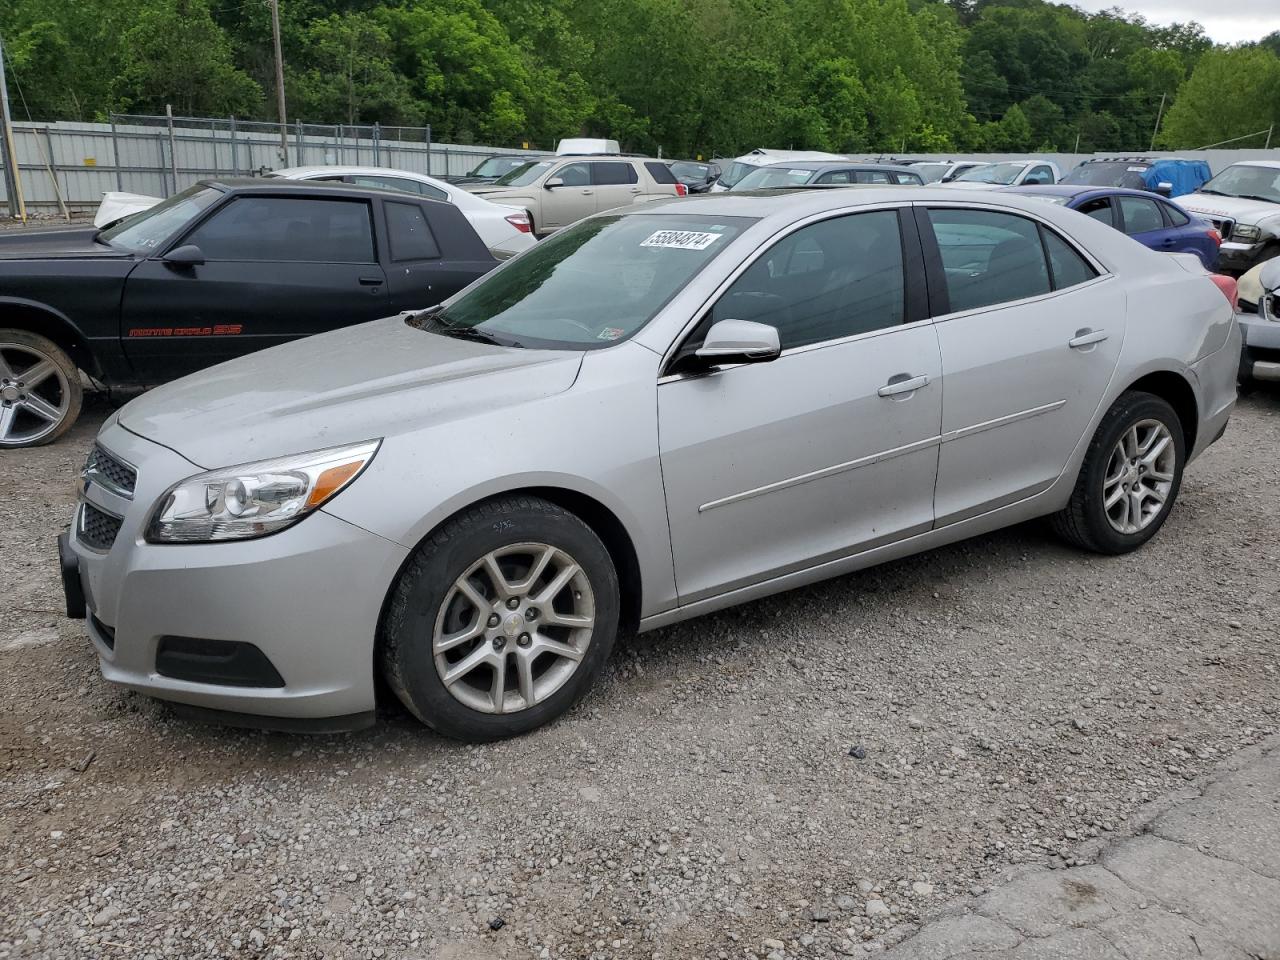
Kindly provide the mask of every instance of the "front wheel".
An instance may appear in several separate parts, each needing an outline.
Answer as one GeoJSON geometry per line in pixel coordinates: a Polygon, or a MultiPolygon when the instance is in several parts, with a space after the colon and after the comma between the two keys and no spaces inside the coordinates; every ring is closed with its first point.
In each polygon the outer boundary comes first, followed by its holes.
{"type": "Polygon", "coordinates": [[[1077,482],[1067,507],[1051,519],[1056,533],[1079,547],[1106,554],[1120,554],[1134,550],[1149,540],[1165,522],[1179,491],[1185,459],[1185,439],[1179,418],[1169,403],[1156,395],[1132,390],[1122,395],[1104,416],[1087,451],[1077,482]]]}
{"type": "Polygon", "coordinates": [[[389,684],[409,711],[438,732],[461,740],[486,741],[528,732],[562,714],[588,689],[606,661],[617,633],[620,606],[618,578],[606,546],[580,518],[555,504],[535,497],[508,497],[478,505],[449,520],[419,547],[393,591],[382,634],[382,666],[389,684]]]}
{"type": "Polygon", "coordinates": [[[50,443],[68,430],[78,417],[82,402],[82,389],[77,368],[65,351],[47,338],[24,330],[0,328],[0,448],[28,447],[50,443]]]}

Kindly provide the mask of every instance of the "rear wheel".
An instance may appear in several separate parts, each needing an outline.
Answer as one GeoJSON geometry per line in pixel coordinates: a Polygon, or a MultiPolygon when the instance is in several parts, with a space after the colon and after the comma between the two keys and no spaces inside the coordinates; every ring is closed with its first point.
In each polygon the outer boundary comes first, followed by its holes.
{"type": "Polygon", "coordinates": [[[66,432],[78,417],[82,402],[82,389],[77,368],[65,351],[46,338],[24,330],[0,329],[0,448],[35,446],[51,442],[66,432]]]}
{"type": "Polygon", "coordinates": [[[1161,397],[1133,390],[1122,395],[1103,418],[1088,449],[1068,507],[1051,519],[1057,533],[1073,544],[1099,553],[1120,554],[1134,550],[1152,537],[1165,522],[1179,491],[1185,458],[1185,443],[1181,424],[1173,408],[1161,397]]]}
{"type": "Polygon", "coordinates": [[[387,680],[407,708],[428,725],[447,736],[476,742],[525,733],[561,715],[589,688],[608,657],[617,632],[620,602],[617,576],[606,547],[582,520],[555,504],[535,497],[512,497],[481,504],[448,521],[420,546],[393,591],[382,636],[382,665],[387,680]]]}

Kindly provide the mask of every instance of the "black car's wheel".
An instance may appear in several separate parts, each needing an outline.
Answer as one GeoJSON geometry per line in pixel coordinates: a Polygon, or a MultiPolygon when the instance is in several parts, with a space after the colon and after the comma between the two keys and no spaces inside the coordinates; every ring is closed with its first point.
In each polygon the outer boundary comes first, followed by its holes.
{"type": "Polygon", "coordinates": [[[1089,446],[1071,498],[1066,508],[1051,519],[1056,532],[1074,545],[1101,553],[1119,554],[1134,550],[1149,540],[1165,522],[1179,491],[1185,459],[1185,439],[1178,416],[1167,401],[1146,392],[1130,391],[1120,397],[1103,418],[1089,446]]]}
{"type": "Polygon", "coordinates": [[[47,338],[24,330],[0,328],[0,448],[26,447],[50,443],[66,432],[78,417],[82,402],[82,389],[77,368],[65,351],[47,338]]]}
{"type": "Polygon", "coordinates": [[[387,681],[407,708],[429,726],[448,736],[472,742],[523,734],[561,715],[590,686],[608,657],[617,632],[620,606],[618,578],[606,546],[582,520],[563,508],[539,498],[519,496],[479,504],[448,521],[419,546],[393,590],[381,635],[381,659],[387,681]]]}

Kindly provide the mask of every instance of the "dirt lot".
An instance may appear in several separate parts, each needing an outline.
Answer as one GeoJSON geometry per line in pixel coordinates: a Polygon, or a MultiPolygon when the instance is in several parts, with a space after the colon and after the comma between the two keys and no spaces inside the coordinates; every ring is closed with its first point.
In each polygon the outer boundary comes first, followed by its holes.
{"type": "Polygon", "coordinates": [[[1280,576],[1280,392],[1244,400],[1224,440],[1189,471],[1179,504],[1162,534],[1139,555],[1113,560],[1073,553],[1030,525],[624,642],[599,688],[564,720],[519,741],[477,748],[441,741],[393,710],[365,734],[315,739],[208,728],[178,720],[163,706],[104,684],[80,624],[62,618],[52,539],[73,509],[72,479],[107,408],[98,399],[69,438],[49,448],[0,454],[0,956],[411,958],[862,956],[878,950],[887,932],[1015,862],[1070,860],[1076,842],[1113,828],[1139,806],[1280,727],[1280,576]]]}

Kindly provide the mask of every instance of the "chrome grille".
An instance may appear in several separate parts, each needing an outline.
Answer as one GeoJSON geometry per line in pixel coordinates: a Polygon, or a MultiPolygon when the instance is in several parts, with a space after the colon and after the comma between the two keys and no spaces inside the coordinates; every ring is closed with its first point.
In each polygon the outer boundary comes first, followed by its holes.
{"type": "Polygon", "coordinates": [[[1217,230],[1223,240],[1229,240],[1235,225],[1235,220],[1227,218],[1209,217],[1208,219],[1217,230]]]}
{"type": "Polygon", "coordinates": [[[115,457],[99,446],[95,446],[90,453],[83,472],[85,482],[94,482],[111,492],[126,498],[132,498],[136,483],[136,472],[134,468],[115,457]]]}
{"type": "Polygon", "coordinates": [[[92,549],[104,551],[111,547],[122,525],[122,519],[101,510],[90,503],[84,502],[81,506],[79,521],[77,525],[77,538],[92,549]]]}

